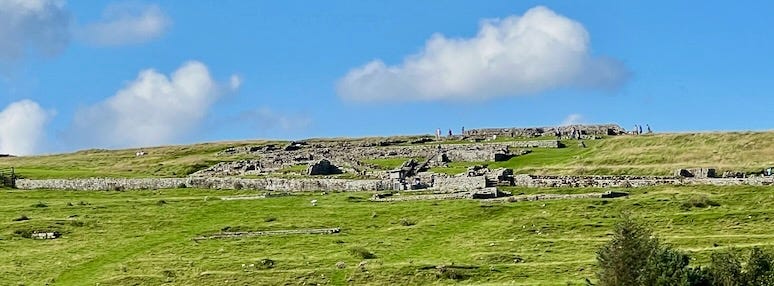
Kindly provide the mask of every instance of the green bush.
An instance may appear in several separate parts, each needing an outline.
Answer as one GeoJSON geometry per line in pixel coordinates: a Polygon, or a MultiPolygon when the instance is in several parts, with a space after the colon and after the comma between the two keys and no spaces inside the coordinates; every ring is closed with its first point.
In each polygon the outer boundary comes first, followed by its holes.
{"type": "Polygon", "coordinates": [[[416,224],[417,223],[413,220],[405,218],[401,218],[399,222],[400,225],[405,226],[412,226],[416,224]]]}
{"type": "Polygon", "coordinates": [[[692,208],[706,208],[712,206],[720,206],[720,204],[716,202],[711,200],[705,195],[700,195],[702,196],[694,196],[692,197],[681,205],[681,208],[685,210],[689,210],[692,208]]]}
{"type": "Polygon", "coordinates": [[[373,259],[377,256],[363,247],[357,246],[349,249],[348,252],[352,255],[359,258],[364,259],[373,259]]]}
{"type": "Polygon", "coordinates": [[[30,218],[25,215],[21,215],[20,217],[13,219],[13,221],[23,221],[30,220],[30,218]]]}
{"type": "Polygon", "coordinates": [[[32,205],[32,207],[39,208],[44,208],[48,207],[48,205],[44,203],[39,201],[38,203],[32,205]]]}

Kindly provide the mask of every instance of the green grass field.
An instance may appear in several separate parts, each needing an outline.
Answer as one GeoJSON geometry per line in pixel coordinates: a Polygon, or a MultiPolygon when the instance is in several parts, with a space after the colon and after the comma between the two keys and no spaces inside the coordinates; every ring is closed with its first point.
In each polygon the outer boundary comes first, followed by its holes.
{"type": "MultiPolygon", "coordinates": [[[[248,191],[225,191],[186,189],[116,192],[4,190],[0,192],[0,262],[0,285],[147,285],[263,285],[317,283],[329,284],[418,285],[436,284],[545,285],[582,284],[584,277],[593,279],[595,250],[608,239],[608,235],[621,212],[628,211],[653,228],[666,242],[692,253],[694,264],[707,263],[709,253],[715,249],[761,247],[772,250],[774,240],[770,215],[774,212],[774,187],[665,187],[632,189],[630,198],[508,203],[486,203],[465,200],[394,203],[367,202],[368,193],[306,193],[295,196],[243,201],[220,201],[217,197],[252,193],[248,191]],[[270,230],[308,228],[341,227],[342,233],[331,235],[297,235],[194,241],[194,236],[217,232],[227,227],[244,230],[270,230]],[[60,230],[65,235],[55,240],[35,240],[19,237],[17,230],[60,230]],[[720,205],[706,208],[684,208],[683,203],[700,196],[706,196],[720,205]],[[358,267],[363,259],[348,253],[352,247],[362,247],[376,255],[375,259],[366,259],[365,271],[358,267]],[[473,266],[456,272],[458,281],[441,275],[435,265],[473,266]],[[273,268],[262,269],[262,259],[274,260],[273,268]],[[336,267],[338,261],[347,265],[342,270],[336,267]],[[319,201],[317,206],[310,206],[312,198],[319,201]],[[23,215],[30,220],[14,221],[23,215]],[[524,261],[514,263],[515,256],[524,261]]],[[[593,189],[511,189],[515,193],[575,193],[597,191],[593,189]]]]}

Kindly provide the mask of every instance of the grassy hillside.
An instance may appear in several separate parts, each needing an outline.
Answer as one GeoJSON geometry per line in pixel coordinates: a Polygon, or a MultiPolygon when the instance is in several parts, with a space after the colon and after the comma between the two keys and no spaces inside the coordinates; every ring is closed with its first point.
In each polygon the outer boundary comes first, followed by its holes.
{"type": "MultiPolygon", "coordinates": [[[[580,148],[577,141],[564,141],[568,148],[556,149],[534,148],[532,153],[503,162],[492,163],[482,162],[454,162],[447,168],[435,169],[440,172],[461,173],[468,165],[487,164],[491,167],[511,167],[518,173],[549,174],[587,174],[671,175],[674,169],[685,167],[715,167],[722,171],[727,170],[751,172],[758,172],[766,166],[774,166],[774,132],[731,132],[727,133],[704,133],[662,134],[639,136],[619,136],[585,141],[587,148],[580,148]]],[[[216,156],[217,152],[233,146],[260,145],[266,141],[243,141],[197,144],[193,145],[144,148],[148,155],[140,157],[134,156],[137,149],[117,150],[89,150],[66,154],[9,158],[0,158],[0,168],[15,167],[22,176],[29,178],[129,177],[181,177],[219,162],[249,158],[242,156],[216,156]]],[[[404,159],[376,159],[368,162],[390,169],[400,165],[404,159]]],[[[355,140],[377,140],[372,138],[355,140]]]]}
{"type": "MultiPolygon", "coordinates": [[[[306,194],[258,200],[222,201],[214,197],[250,193],[246,191],[221,191],[188,189],[123,192],[33,191],[4,190],[0,192],[0,271],[0,285],[147,285],[265,285],[315,283],[331,284],[418,285],[454,283],[504,285],[581,285],[586,277],[593,279],[595,250],[608,239],[612,226],[622,211],[629,211],[652,228],[668,243],[692,253],[694,265],[707,263],[712,250],[758,246],[771,250],[774,245],[770,214],[774,212],[774,187],[661,187],[632,189],[632,197],[617,199],[592,199],[490,204],[467,200],[394,203],[374,203],[365,201],[369,193],[306,194]],[[268,230],[306,228],[341,227],[342,233],[334,235],[297,235],[199,241],[191,240],[198,235],[216,232],[227,227],[244,230],[268,230]],[[57,240],[31,240],[13,233],[37,229],[57,229],[65,234],[57,240]],[[692,207],[686,203],[704,196],[720,205],[710,207],[692,207]],[[375,259],[363,259],[348,252],[355,247],[361,247],[375,255],[375,259]],[[472,266],[441,274],[435,265],[472,266]],[[264,258],[275,262],[272,268],[262,267],[264,258]],[[319,201],[316,207],[309,203],[313,198],[319,201]],[[364,270],[357,265],[366,260],[364,270]],[[340,269],[336,265],[339,261],[346,265],[340,269]],[[15,221],[25,215],[29,220],[15,221]]],[[[597,191],[586,189],[512,189],[517,193],[575,193],[597,191]]]]}
{"type": "Polygon", "coordinates": [[[0,168],[14,167],[17,173],[26,178],[73,178],[96,177],[183,177],[198,170],[208,167],[222,161],[245,159],[243,156],[216,156],[218,152],[230,147],[267,144],[267,141],[241,141],[239,142],[229,142],[207,143],[188,145],[141,148],[148,154],[143,156],[136,156],[138,149],[109,150],[95,149],[80,151],[73,153],[38,156],[0,158],[0,168]]]}
{"type": "Polygon", "coordinates": [[[463,171],[465,167],[476,164],[486,164],[490,167],[504,167],[513,168],[516,173],[582,175],[671,175],[675,169],[691,167],[712,167],[722,171],[760,172],[765,166],[774,166],[774,132],[732,132],[730,133],[704,133],[664,134],[637,136],[623,136],[611,137],[600,140],[585,140],[586,148],[579,147],[577,140],[563,141],[568,148],[556,149],[532,149],[532,153],[503,162],[490,163],[482,162],[458,162],[450,164],[450,168],[437,168],[437,172],[456,173],[463,171]]]}

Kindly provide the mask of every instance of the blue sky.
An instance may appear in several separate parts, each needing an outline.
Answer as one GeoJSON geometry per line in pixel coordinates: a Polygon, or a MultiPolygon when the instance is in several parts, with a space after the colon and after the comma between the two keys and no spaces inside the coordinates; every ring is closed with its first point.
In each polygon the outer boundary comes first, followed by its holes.
{"type": "Polygon", "coordinates": [[[569,122],[619,124],[624,128],[647,123],[657,131],[770,130],[774,121],[774,101],[770,93],[774,73],[773,4],[767,1],[750,1],[739,4],[717,1],[414,1],[110,1],[0,0],[0,153],[29,154],[70,151],[87,148],[115,148],[241,139],[326,137],[433,133],[434,129],[556,125],[569,122]]]}

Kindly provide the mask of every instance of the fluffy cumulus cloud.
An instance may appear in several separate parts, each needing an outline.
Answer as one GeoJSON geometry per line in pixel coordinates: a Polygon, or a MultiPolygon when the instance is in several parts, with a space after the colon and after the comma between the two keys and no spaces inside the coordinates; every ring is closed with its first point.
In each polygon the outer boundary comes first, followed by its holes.
{"type": "Polygon", "coordinates": [[[110,46],[142,43],[154,39],[158,38],[163,35],[170,25],[171,21],[161,9],[156,5],[115,4],[107,7],[103,13],[103,17],[101,21],[89,24],[84,27],[79,31],[81,38],[90,43],[97,45],[110,46]]]}
{"type": "Polygon", "coordinates": [[[0,111],[0,153],[4,154],[23,155],[29,155],[36,152],[44,136],[44,126],[51,114],[43,109],[35,102],[28,100],[22,100],[11,104],[2,111],[0,111]]]}
{"type": "Polygon", "coordinates": [[[233,84],[220,84],[214,80],[206,66],[200,62],[192,61],[184,64],[169,76],[160,73],[152,69],[141,71],[135,80],[129,83],[115,94],[102,102],[79,111],[74,120],[74,132],[84,144],[116,147],[158,145],[172,143],[196,129],[215,102],[225,92],[232,90],[233,84]]]}
{"type": "Polygon", "coordinates": [[[49,55],[54,55],[62,51],[69,44],[69,30],[70,18],[69,13],[65,8],[64,1],[52,0],[0,0],[0,60],[17,60],[30,53],[49,55]]]}
{"type": "Polygon", "coordinates": [[[337,92],[343,99],[357,101],[484,99],[499,96],[512,96],[530,94],[561,88],[582,88],[605,89],[615,88],[625,81],[628,73],[625,67],[616,60],[591,56],[589,36],[582,24],[558,14],[547,8],[540,6],[528,10],[523,16],[511,16],[504,19],[482,21],[476,37],[459,39],[436,34],[429,39],[421,52],[407,57],[400,65],[390,66],[378,59],[352,70],[338,82],[337,92]]]}

